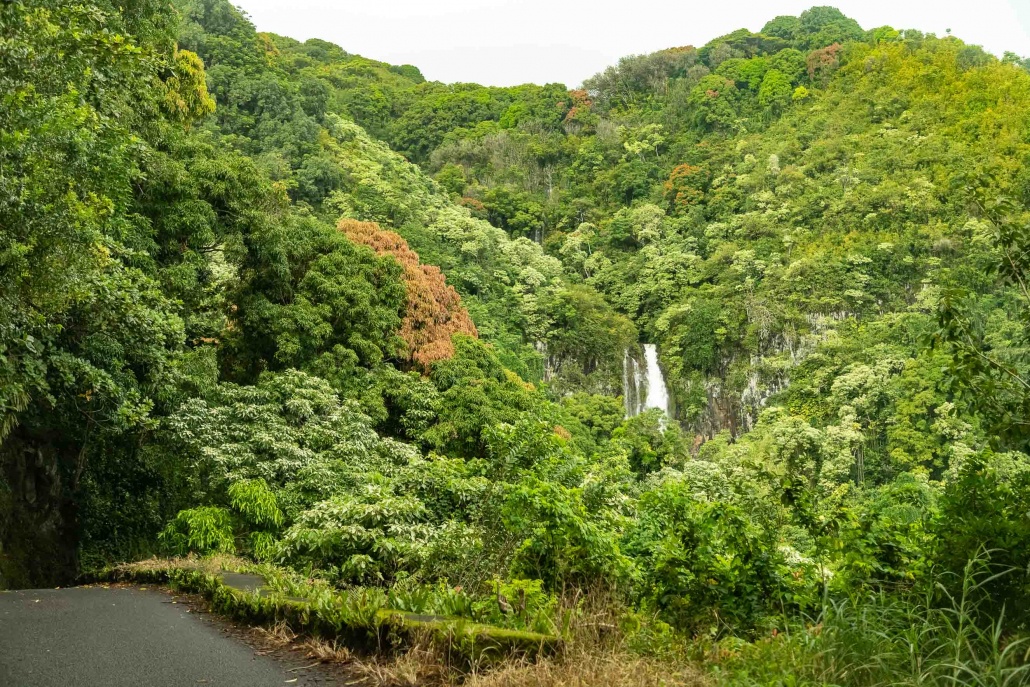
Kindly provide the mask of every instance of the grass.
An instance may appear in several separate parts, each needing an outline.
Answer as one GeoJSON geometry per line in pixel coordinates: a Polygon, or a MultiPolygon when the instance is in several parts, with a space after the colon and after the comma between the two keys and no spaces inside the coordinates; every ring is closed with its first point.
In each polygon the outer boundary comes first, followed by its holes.
{"type": "Polygon", "coordinates": [[[606,650],[598,652],[585,651],[566,654],[533,662],[522,660],[511,661],[490,671],[471,675],[463,684],[467,687],[703,687],[712,683],[699,669],[688,664],[671,662],[667,660],[644,657],[627,652],[606,650]]]}
{"type": "Polygon", "coordinates": [[[114,569],[111,577],[146,582],[164,582],[206,595],[216,609],[247,622],[264,624],[270,633],[300,645],[315,660],[347,663],[370,685],[448,687],[709,687],[802,687],[832,685],[843,687],[1009,687],[1030,686],[1030,641],[1007,630],[1004,614],[984,618],[984,591],[997,576],[982,559],[971,561],[957,584],[912,591],[872,592],[826,602],[810,619],[786,618],[771,635],[753,642],[730,639],[706,646],[658,629],[661,624],[639,621],[604,593],[578,594],[556,610],[559,617],[567,618],[559,640],[544,646],[537,634],[479,625],[466,620],[412,622],[405,614],[383,608],[387,595],[363,590],[350,596],[317,584],[306,586],[283,570],[272,574],[237,558],[170,560],[150,561],[114,569]],[[279,593],[265,597],[228,590],[217,583],[219,570],[265,573],[279,593]],[[302,604],[284,599],[287,593],[307,599],[302,604]]]}
{"type": "Polygon", "coordinates": [[[712,684],[701,667],[687,658],[688,641],[682,638],[670,644],[667,636],[656,640],[651,633],[652,629],[647,623],[634,622],[626,623],[626,608],[605,589],[595,589],[586,594],[574,593],[572,597],[564,599],[558,614],[570,619],[564,630],[564,641],[557,653],[534,660],[524,657],[511,659],[486,671],[473,671],[463,677],[465,687],[704,687],[712,684]]]}
{"type": "Polygon", "coordinates": [[[445,659],[434,647],[430,646],[415,646],[400,654],[392,656],[375,656],[364,659],[359,659],[352,662],[355,671],[365,679],[367,683],[379,687],[426,687],[431,686],[448,687],[458,681],[462,673],[453,671],[447,667],[445,659]]]}
{"type": "Polygon", "coordinates": [[[644,656],[633,649],[635,637],[620,630],[621,605],[602,590],[594,590],[589,595],[576,594],[564,600],[556,614],[569,619],[563,630],[563,641],[553,654],[547,655],[522,654],[491,663],[473,665],[464,670],[440,670],[446,660],[426,645],[416,647],[403,655],[359,664],[362,672],[376,685],[391,687],[433,686],[438,687],[613,687],[708,687],[712,683],[698,667],[681,655],[644,656]]]}
{"type": "Polygon", "coordinates": [[[1030,646],[1027,639],[1005,632],[1004,615],[984,620],[978,612],[983,589],[1000,573],[990,573],[979,559],[968,564],[956,594],[950,594],[942,584],[919,595],[912,593],[874,593],[826,603],[818,616],[805,623],[795,623],[793,629],[715,656],[715,683],[734,687],[836,685],[851,687],[931,687],[940,686],[1013,687],[1030,684],[1030,646]]]}
{"type": "Polygon", "coordinates": [[[268,639],[281,644],[294,644],[315,660],[349,664],[366,684],[386,687],[474,685],[484,687],[515,685],[646,687],[663,685],[689,687],[708,684],[700,671],[683,661],[643,657],[629,650],[625,637],[617,631],[619,608],[603,595],[573,597],[557,615],[574,619],[565,626],[563,641],[533,632],[488,626],[460,619],[414,623],[407,614],[380,607],[387,597],[362,591],[351,596],[318,584],[306,584],[286,571],[256,565],[235,557],[222,556],[205,558],[155,559],[111,568],[103,578],[166,585],[205,596],[215,610],[247,623],[263,626],[268,639]],[[218,578],[223,571],[262,573],[276,593],[264,597],[225,587],[218,578]],[[286,595],[303,598],[304,602],[286,600],[286,595]]]}

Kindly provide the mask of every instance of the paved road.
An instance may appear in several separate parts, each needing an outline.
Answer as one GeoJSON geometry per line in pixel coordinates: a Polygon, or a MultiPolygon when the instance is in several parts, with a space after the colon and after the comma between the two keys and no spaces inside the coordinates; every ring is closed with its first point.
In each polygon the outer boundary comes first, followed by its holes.
{"type": "Polygon", "coordinates": [[[209,687],[272,687],[308,685],[324,679],[265,655],[257,655],[252,647],[222,631],[218,624],[189,610],[185,604],[171,604],[172,597],[160,591],[126,588],[83,587],[66,589],[0,592],[0,686],[7,687],[209,687]]]}

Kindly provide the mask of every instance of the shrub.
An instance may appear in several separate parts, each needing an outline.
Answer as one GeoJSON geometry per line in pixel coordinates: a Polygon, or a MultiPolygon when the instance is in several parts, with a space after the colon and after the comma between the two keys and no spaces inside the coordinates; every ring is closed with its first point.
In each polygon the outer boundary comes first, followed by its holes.
{"type": "Polygon", "coordinates": [[[935,511],[935,491],[926,479],[904,472],[891,483],[871,491],[867,498],[859,500],[846,509],[841,526],[834,534],[832,548],[840,552],[841,557],[832,584],[837,589],[856,588],[861,586],[912,585],[925,570],[925,554],[930,534],[927,530],[935,511]]]}
{"type": "Polygon", "coordinates": [[[660,617],[679,629],[693,633],[714,635],[755,629],[768,614],[805,605],[815,588],[816,579],[811,567],[799,561],[790,566],[777,545],[775,533],[754,522],[741,510],[732,504],[699,499],[684,481],[670,481],[642,496],[639,506],[639,520],[626,535],[626,551],[636,557],[642,576],[637,595],[640,602],[658,612],[660,617]]]}
{"type": "Polygon", "coordinates": [[[940,514],[934,527],[936,545],[931,559],[946,574],[941,582],[951,595],[958,594],[968,562],[984,555],[992,575],[977,587],[984,598],[979,600],[981,612],[991,618],[1000,617],[1003,611],[1009,623],[1025,627],[1030,609],[1030,516],[1030,459],[1021,454],[1002,454],[984,453],[970,458],[959,468],[957,477],[949,482],[940,501],[940,514]]]}
{"type": "Polygon", "coordinates": [[[173,555],[184,556],[192,552],[200,554],[217,553],[231,553],[235,551],[232,517],[228,511],[219,507],[200,507],[181,511],[159,535],[159,540],[163,548],[173,555]]]}
{"type": "Polygon", "coordinates": [[[425,507],[416,497],[392,495],[388,487],[377,484],[364,486],[357,494],[339,495],[318,504],[301,514],[283,537],[280,559],[295,565],[307,565],[330,572],[341,581],[354,582],[391,580],[399,571],[417,569],[428,553],[427,543],[433,535],[432,529],[424,524],[425,507]]]}
{"type": "Polygon", "coordinates": [[[632,569],[631,563],[621,552],[615,534],[587,512],[580,491],[530,478],[521,482],[510,491],[502,510],[505,527],[519,535],[522,542],[515,554],[513,569],[517,574],[543,580],[552,590],[566,583],[588,584],[601,582],[615,585],[628,579],[632,569]]]}
{"type": "Polygon", "coordinates": [[[277,528],[282,525],[283,516],[278,507],[275,495],[269,488],[265,480],[260,478],[251,480],[243,480],[233,483],[228,490],[231,506],[238,512],[252,525],[263,528],[277,528]]]}

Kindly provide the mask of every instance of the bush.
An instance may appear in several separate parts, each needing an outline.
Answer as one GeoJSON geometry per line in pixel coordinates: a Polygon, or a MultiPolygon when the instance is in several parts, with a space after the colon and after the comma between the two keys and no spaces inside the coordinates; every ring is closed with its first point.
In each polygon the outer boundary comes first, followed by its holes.
{"type": "Polygon", "coordinates": [[[200,554],[217,553],[233,553],[235,549],[232,518],[229,512],[219,507],[199,507],[181,511],[177,515],[159,535],[159,540],[163,548],[173,555],[184,556],[192,552],[200,554]]]}
{"type": "Polygon", "coordinates": [[[553,590],[567,583],[579,584],[604,583],[615,585],[628,579],[632,569],[631,562],[621,552],[614,532],[604,526],[588,513],[578,489],[568,489],[559,485],[528,478],[514,487],[508,494],[502,510],[504,525],[522,540],[515,554],[513,569],[516,574],[542,580],[553,590]]]}
{"type": "Polygon", "coordinates": [[[958,594],[968,562],[983,555],[993,575],[977,587],[984,598],[978,600],[980,610],[987,618],[997,618],[1004,614],[1009,624],[1025,629],[1030,608],[1030,516],[1030,459],[1021,454],[1004,454],[985,453],[970,458],[959,468],[957,477],[949,482],[940,501],[940,514],[934,529],[936,543],[932,558],[937,567],[946,573],[941,582],[952,596],[958,594]]]}
{"type": "Polygon", "coordinates": [[[662,619],[679,629],[696,634],[719,635],[729,632],[754,630],[770,614],[806,605],[816,589],[816,576],[810,566],[800,561],[790,565],[777,545],[775,533],[754,522],[738,507],[724,502],[700,500],[684,481],[670,481],[643,495],[639,505],[639,520],[627,534],[626,551],[636,557],[642,577],[637,596],[640,603],[657,611],[662,619]]]}
{"type": "Polygon", "coordinates": [[[719,645],[720,664],[715,684],[741,686],[789,685],[798,686],[833,685],[862,687],[948,685],[1026,685],[1030,677],[1027,638],[1005,637],[1002,616],[979,624],[974,620],[987,616],[975,600],[991,576],[982,569],[980,560],[971,562],[957,579],[958,594],[939,605],[930,593],[859,594],[833,602],[827,601],[813,619],[794,621],[785,632],[774,633],[749,645],[730,640],[719,645]]]}
{"type": "Polygon", "coordinates": [[[417,498],[392,494],[387,486],[369,484],[357,495],[339,495],[315,505],[300,515],[295,523],[284,533],[279,558],[296,566],[308,566],[327,571],[342,582],[391,581],[398,572],[416,570],[428,555],[428,543],[434,532],[424,522],[426,514],[425,507],[417,498]]]}
{"type": "Polygon", "coordinates": [[[228,488],[228,493],[232,507],[238,512],[251,524],[258,527],[279,528],[283,522],[283,516],[278,507],[275,495],[269,488],[265,480],[260,478],[252,480],[242,480],[234,483],[228,488]]]}
{"type": "Polygon", "coordinates": [[[871,585],[912,585],[925,571],[925,553],[931,533],[927,531],[935,510],[935,491],[926,479],[904,472],[891,483],[870,491],[867,497],[848,507],[839,530],[835,532],[832,541],[834,549],[839,552],[840,557],[833,580],[833,588],[841,590],[871,585]]]}

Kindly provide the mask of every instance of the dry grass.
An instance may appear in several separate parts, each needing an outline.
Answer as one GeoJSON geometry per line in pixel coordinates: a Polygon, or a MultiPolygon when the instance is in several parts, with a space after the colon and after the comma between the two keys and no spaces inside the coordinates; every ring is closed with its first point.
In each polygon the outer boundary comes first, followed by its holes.
{"type": "Polygon", "coordinates": [[[684,660],[644,657],[626,649],[627,637],[619,630],[621,606],[616,595],[603,588],[595,588],[584,595],[578,590],[562,599],[561,605],[564,610],[575,609],[561,653],[552,657],[535,661],[513,660],[464,677],[461,687],[706,687],[711,683],[701,671],[684,660]]]}
{"type": "Polygon", "coordinates": [[[284,622],[279,622],[270,627],[266,627],[258,626],[253,629],[266,641],[277,646],[286,646],[291,644],[297,639],[297,634],[284,622]]]}
{"type": "Polygon", "coordinates": [[[316,638],[309,638],[302,644],[302,648],[308,657],[328,663],[348,663],[352,661],[353,657],[352,653],[345,647],[341,645],[336,641],[328,641],[316,638]]]}
{"type": "Polygon", "coordinates": [[[250,564],[247,560],[236,556],[225,554],[219,554],[201,558],[191,554],[190,556],[183,558],[152,558],[116,566],[114,570],[124,572],[139,572],[168,571],[181,568],[197,570],[213,574],[224,571],[241,570],[250,564]]]}
{"type": "Polygon", "coordinates": [[[354,658],[352,653],[344,646],[336,642],[314,637],[305,637],[297,634],[284,622],[279,622],[270,627],[259,627],[253,628],[261,637],[264,642],[279,648],[288,647],[292,650],[303,652],[307,658],[315,659],[323,663],[334,663],[341,664],[350,663],[354,658]]]}
{"type": "Polygon", "coordinates": [[[455,676],[448,671],[440,655],[435,651],[419,647],[415,647],[399,655],[388,658],[372,658],[365,660],[355,660],[353,665],[357,672],[366,680],[367,684],[384,687],[422,687],[430,685],[449,685],[455,683],[455,676]]]}
{"type": "MultiPolygon", "coordinates": [[[[298,635],[283,621],[272,626],[253,628],[268,646],[302,653],[313,661],[347,667],[357,679],[349,684],[371,687],[706,687],[711,683],[697,668],[685,662],[642,657],[626,649],[625,638],[619,630],[619,603],[602,589],[585,595],[577,592],[561,601],[562,609],[573,612],[571,626],[565,628],[565,642],[559,655],[539,660],[513,659],[467,673],[460,672],[453,666],[448,666],[447,657],[428,637],[403,653],[359,658],[337,642],[298,635]]],[[[247,563],[242,559],[228,555],[205,558],[151,559],[118,566],[123,571],[161,571],[176,568],[191,568],[211,573],[242,569],[247,563]]]]}
{"type": "Polygon", "coordinates": [[[617,651],[600,652],[595,649],[535,661],[523,659],[513,659],[470,674],[448,670],[439,654],[431,650],[413,649],[391,658],[349,659],[351,665],[367,687],[709,687],[710,681],[696,668],[687,664],[641,657],[627,652],[617,651]]]}
{"type": "Polygon", "coordinates": [[[534,662],[511,663],[496,667],[487,673],[471,676],[463,682],[464,687],[705,687],[709,683],[699,671],[686,665],[679,665],[651,659],[647,659],[620,652],[598,653],[583,652],[574,656],[565,656],[534,662]]]}
{"type": "Polygon", "coordinates": [[[428,643],[407,650],[402,653],[382,656],[357,656],[339,644],[315,638],[304,638],[297,635],[285,624],[281,623],[273,627],[260,629],[266,640],[278,646],[303,651],[306,657],[326,663],[346,664],[360,680],[352,683],[364,687],[603,687],[700,687],[706,684],[691,668],[637,657],[627,653],[599,653],[597,646],[585,647],[573,657],[566,654],[537,662],[525,659],[512,659],[469,674],[449,668],[444,655],[428,643]]]}

